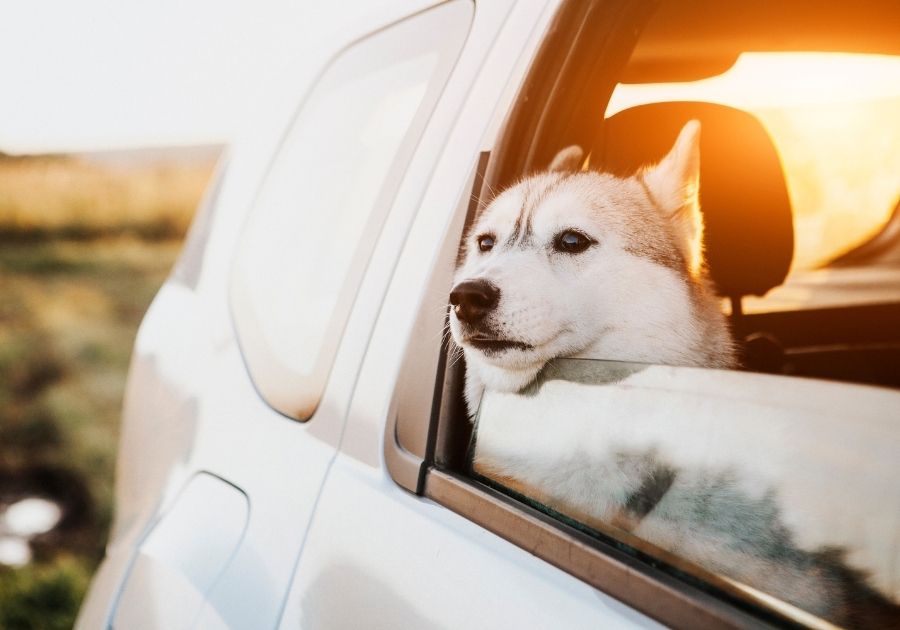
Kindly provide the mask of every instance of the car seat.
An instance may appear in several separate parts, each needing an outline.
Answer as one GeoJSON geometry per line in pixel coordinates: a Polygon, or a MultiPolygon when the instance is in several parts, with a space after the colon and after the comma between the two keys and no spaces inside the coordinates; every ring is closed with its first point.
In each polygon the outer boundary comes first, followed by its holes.
{"type": "MultiPolygon", "coordinates": [[[[665,156],[684,124],[693,119],[700,121],[700,204],[705,226],[705,253],[710,275],[719,294],[731,301],[733,330],[741,330],[741,298],[746,295],[762,296],[783,282],[790,268],[794,247],[792,210],[780,158],[768,133],[759,120],[747,112],[723,105],[700,102],[664,102],[638,106],[621,111],[606,120],[591,149],[590,167],[620,176],[630,176],[643,166],[654,164],[665,156]]],[[[783,355],[778,340],[764,333],[743,331],[747,335],[742,341],[744,366],[750,369],[772,372],[780,372],[783,355]]]]}

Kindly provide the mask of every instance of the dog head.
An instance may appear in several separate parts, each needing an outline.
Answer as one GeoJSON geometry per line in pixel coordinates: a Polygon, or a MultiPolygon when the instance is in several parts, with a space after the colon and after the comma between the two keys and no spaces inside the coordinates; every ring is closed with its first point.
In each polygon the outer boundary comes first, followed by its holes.
{"type": "Polygon", "coordinates": [[[657,164],[625,179],[602,173],[580,171],[582,151],[572,146],[556,156],[548,171],[524,179],[498,195],[476,219],[463,244],[462,258],[450,296],[450,325],[455,342],[464,350],[467,362],[467,397],[472,404],[481,387],[513,392],[529,384],[547,361],[560,356],[585,356],[595,351],[616,355],[602,358],[645,360],[666,360],[654,354],[654,340],[670,332],[672,317],[690,317],[691,285],[702,272],[702,227],[698,203],[699,169],[699,122],[691,121],[683,128],[670,152],[657,164]]]}

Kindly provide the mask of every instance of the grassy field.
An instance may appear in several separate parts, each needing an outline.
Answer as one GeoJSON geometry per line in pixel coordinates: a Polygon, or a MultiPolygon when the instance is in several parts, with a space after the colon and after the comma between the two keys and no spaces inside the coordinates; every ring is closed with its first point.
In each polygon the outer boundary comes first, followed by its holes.
{"type": "Polygon", "coordinates": [[[0,566],[0,628],[70,628],[90,577],[101,557],[111,519],[114,463],[123,390],[133,340],[142,315],[177,257],[182,237],[212,170],[211,163],[176,168],[157,165],[113,168],[66,158],[0,159],[0,509],[27,485],[43,484],[64,495],[69,511],[58,529],[32,541],[33,562],[20,567],[0,566]]]}
{"type": "Polygon", "coordinates": [[[191,219],[195,203],[204,189],[212,167],[211,163],[168,164],[164,163],[113,165],[65,156],[52,157],[30,156],[16,158],[0,156],[0,239],[7,241],[35,240],[43,238],[98,238],[121,234],[128,234],[157,239],[172,238],[184,233],[191,219]]]}

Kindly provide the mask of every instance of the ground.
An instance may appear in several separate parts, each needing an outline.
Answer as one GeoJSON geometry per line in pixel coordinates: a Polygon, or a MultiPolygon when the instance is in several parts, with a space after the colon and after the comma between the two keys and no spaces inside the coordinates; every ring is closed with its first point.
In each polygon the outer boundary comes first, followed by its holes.
{"type": "MultiPolygon", "coordinates": [[[[120,214],[109,208],[105,215],[66,208],[65,198],[84,185],[86,172],[101,189],[96,198],[108,196],[107,188],[128,191],[138,178],[146,185],[147,173],[111,173],[79,163],[61,188],[58,183],[67,170],[52,160],[41,160],[22,172],[21,160],[12,167],[0,159],[0,509],[23,494],[44,493],[62,501],[67,512],[59,528],[32,541],[33,562],[18,568],[0,565],[0,629],[71,627],[91,576],[102,556],[112,516],[115,458],[124,385],[134,337],[145,310],[177,259],[182,237],[210,171],[209,164],[194,174],[194,182],[173,197],[165,175],[148,179],[159,184],[158,213],[152,211],[154,197],[149,192],[140,198],[139,213],[126,197],[119,200],[120,214]],[[58,197],[63,198],[42,224],[39,209],[58,197]],[[37,192],[30,197],[16,189],[27,178],[37,192]],[[35,176],[35,167],[51,179],[35,176]],[[36,206],[29,216],[28,203],[36,206]]],[[[77,203],[90,204],[91,195],[79,192],[77,203]]],[[[182,185],[185,179],[183,171],[169,170],[182,185]]]]}

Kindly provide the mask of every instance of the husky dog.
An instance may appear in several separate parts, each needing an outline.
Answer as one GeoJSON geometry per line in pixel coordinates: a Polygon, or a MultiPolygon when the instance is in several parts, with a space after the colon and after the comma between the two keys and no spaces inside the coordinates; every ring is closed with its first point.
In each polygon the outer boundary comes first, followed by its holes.
{"type": "Polygon", "coordinates": [[[464,244],[463,264],[458,268],[450,298],[452,335],[466,357],[466,398],[472,412],[485,388],[516,392],[529,384],[548,361],[557,357],[599,358],[678,365],[732,367],[736,359],[727,325],[705,271],[702,250],[703,227],[699,209],[699,121],[689,121],[681,131],[671,151],[656,165],[625,179],[602,173],[578,171],[583,156],[580,147],[569,147],[555,157],[549,171],[526,178],[494,198],[477,219],[464,244]]]}
{"type": "MultiPolygon", "coordinates": [[[[568,357],[721,368],[736,366],[735,349],[703,262],[703,225],[699,211],[699,122],[686,123],[669,153],[657,164],[626,178],[581,170],[582,150],[572,146],[557,155],[548,171],[524,179],[495,198],[477,218],[465,242],[450,299],[452,336],[466,358],[466,399],[473,416],[484,389],[510,393],[541,386],[538,376],[554,358],[568,357]]],[[[635,444],[617,443],[613,431],[605,432],[595,418],[524,413],[480,418],[472,461],[474,472],[599,530],[613,527],[752,588],[757,588],[832,621],[854,627],[887,627],[900,616],[900,606],[871,587],[866,574],[849,566],[839,548],[803,549],[798,545],[777,499],[778,488],[739,471],[698,462],[688,465],[674,463],[679,444],[695,444],[691,436],[671,435],[648,448],[654,436],[642,434],[635,444]]],[[[665,427],[654,427],[655,435],[665,435],[665,427]]]]}

